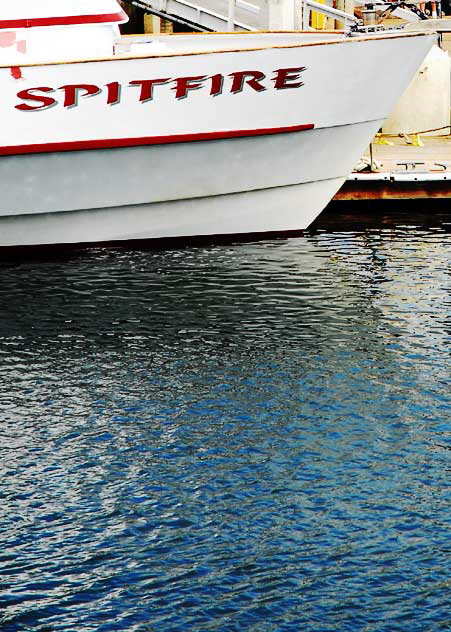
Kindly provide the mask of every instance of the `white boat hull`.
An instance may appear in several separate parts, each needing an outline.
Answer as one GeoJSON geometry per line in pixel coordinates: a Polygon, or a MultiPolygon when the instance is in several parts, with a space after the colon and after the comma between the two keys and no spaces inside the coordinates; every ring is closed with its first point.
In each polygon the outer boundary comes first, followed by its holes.
{"type": "Polygon", "coordinates": [[[0,219],[0,226],[3,236],[2,246],[34,246],[48,244],[81,244],[170,238],[224,235],[242,235],[275,232],[279,233],[304,229],[311,223],[343,183],[346,178],[335,178],[328,180],[261,190],[184,200],[76,211],[11,216],[0,219]]]}
{"type": "Polygon", "coordinates": [[[308,226],[340,187],[347,175],[344,165],[353,164],[359,157],[356,147],[368,144],[380,122],[372,122],[294,133],[170,145],[2,157],[0,164],[0,179],[11,184],[3,193],[0,227],[1,244],[5,246],[60,243],[95,242],[116,240],[301,230],[308,226]],[[29,174],[25,182],[20,176],[24,173],[29,174]]]}
{"type": "Polygon", "coordinates": [[[317,34],[310,44],[264,49],[160,56],[0,69],[4,98],[0,105],[4,125],[0,147],[0,247],[69,243],[93,243],[123,240],[292,231],[306,228],[334,195],[379,127],[432,43],[432,36],[393,37],[317,43],[317,34]],[[252,85],[240,80],[244,68],[262,77],[252,85]],[[380,75],[380,63],[389,71],[392,59],[403,53],[394,73],[380,75]],[[152,98],[144,94],[146,77],[156,81],[152,98]],[[104,86],[98,93],[94,88],[103,82],[104,86]]]}

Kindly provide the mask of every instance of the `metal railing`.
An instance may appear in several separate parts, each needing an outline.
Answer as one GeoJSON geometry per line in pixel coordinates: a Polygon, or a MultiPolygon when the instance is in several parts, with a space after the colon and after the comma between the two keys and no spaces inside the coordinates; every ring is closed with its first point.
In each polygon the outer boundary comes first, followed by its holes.
{"type": "Polygon", "coordinates": [[[257,15],[261,15],[261,8],[244,0],[228,0],[228,20],[227,22],[228,30],[234,30],[235,25],[236,23],[235,19],[236,7],[244,10],[247,12],[257,15]]]}
{"type": "Polygon", "coordinates": [[[226,29],[232,32],[236,29],[248,31],[280,28],[281,21],[280,12],[283,9],[289,17],[283,19],[283,29],[290,29],[316,30],[311,26],[312,18],[319,15],[327,17],[342,23],[346,29],[360,22],[354,15],[313,0],[280,0],[276,3],[271,0],[256,0],[257,4],[244,0],[228,0],[222,3],[210,3],[206,0],[139,0],[129,0],[130,3],[143,9],[149,13],[190,26],[196,30],[220,31],[226,29]],[[269,15],[270,11],[276,11],[271,19],[269,15]]]}
{"type": "Polygon", "coordinates": [[[314,11],[333,19],[339,20],[344,23],[345,27],[346,28],[359,23],[359,19],[352,15],[343,11],[336,9],[315,1],[316,0],[303,0],[302,5],[303,5],[302,16],[302,26],[303,30],[310,30],[311,12],[314,11]]]}
{"type": "Polygon", "coordinates": [[[134,5],[149,13],[188,25],[196,25],[202,29],[213,31],[227,29],[232,31],[236,28],[249,31],[262,27],[263,12],[260,7],[245,0],[228,0],[228,13],[225,15],[208,7],[206,2],[199,1],[195,2],[188,0],[128,0],[134,5]],[[257,16],[257,25],[253,19],[250,24],[243,20],[237,19],[237,8],[245,20],[247,14],[251,17],[257,16]]]}

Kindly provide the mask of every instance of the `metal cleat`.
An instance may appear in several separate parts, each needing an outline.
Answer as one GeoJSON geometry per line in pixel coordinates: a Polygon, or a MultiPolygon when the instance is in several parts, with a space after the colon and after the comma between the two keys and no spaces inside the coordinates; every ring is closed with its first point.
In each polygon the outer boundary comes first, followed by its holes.
{"type": "Polygon", "coordinates": [[[418,166],[425,166],[424,162],[411,161],[408,161],[404,162],[399,162],[395,164],[398,166],[403,166],[406,168],[402,171],[416,171],[418,166]]]}

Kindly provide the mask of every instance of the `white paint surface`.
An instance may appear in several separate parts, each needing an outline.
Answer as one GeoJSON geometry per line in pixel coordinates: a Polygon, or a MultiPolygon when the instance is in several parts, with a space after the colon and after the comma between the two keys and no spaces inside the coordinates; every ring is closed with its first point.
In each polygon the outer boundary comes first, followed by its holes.
{"type": "Polygon", "coordinates": [[[158,36],[151,44],[166,48],[164,54],[124,54],[103,60],[0,68],[1,116],[0,147],[14,154],[24,145],[122,139],[140,139],[146,137],[269,129],[314,124],[315,130],[271,135],[135,147],[1,156],[0,246],[55,243],[294,230],[305,228],[334,195],[410,80],[434,40],[433,35],[405,35],[344,39],[339,33],[318,41],[318,34],[278,34],[158,36]],[[38,111],[24,111],[16,106],[37,103],[26,99],[22,91],[45,86],[56,104],[38,111]],[[302,67],[302,86],[275,90],[274,78],[278,69],[302,67]],[[246,84],[236,94],[231,92],[233,73],[247,70],[260,72],[263,90],[259,91],[246,84]],[[81,95],[73,107],[64,107],[66,85],[94,85],[100,89],[92,96],[81,95]],[[163,78],[167,82],[157,86],[152,100],[140,102],[140,88],[130,81],[163,78]],[[177,99],[174,91],[179,77],[198,77],[199,88],[188,92],[185,98],[177,99]],[[117,104],[107,105],[107,84],[117,82],[123,87],[117,104]],[[211,77],[219,74],[224,77],[222,93],[211,96],[211,77]]]}

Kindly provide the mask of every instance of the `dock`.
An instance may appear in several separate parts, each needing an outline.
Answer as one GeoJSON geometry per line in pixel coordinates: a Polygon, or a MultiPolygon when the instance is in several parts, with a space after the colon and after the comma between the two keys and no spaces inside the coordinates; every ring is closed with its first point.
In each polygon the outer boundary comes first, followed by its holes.
{"type": "Polygon", "coordinates": [[[378,135],[361,160],[362,170],[352,172],[333,200],[337,201],[386,200],[441,199],[451,197],[451,135],[441,136],[390,136],[378,135]],[[366,163],[367,167],[362,166],[366,163]]]}

